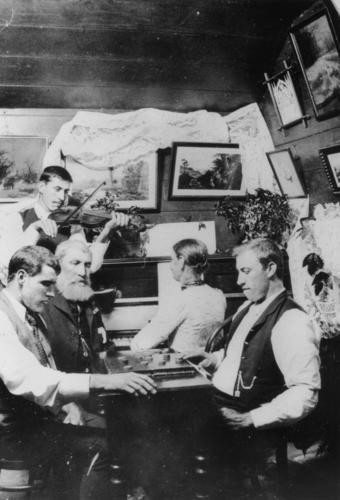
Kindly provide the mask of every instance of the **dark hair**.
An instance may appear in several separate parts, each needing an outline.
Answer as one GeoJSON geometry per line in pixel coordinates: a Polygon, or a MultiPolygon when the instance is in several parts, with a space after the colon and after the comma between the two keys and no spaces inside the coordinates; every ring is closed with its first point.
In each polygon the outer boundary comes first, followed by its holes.
{"type": "Polygon", "coordinates": [[[25,270],[29,276],[35,276],[40,273],[44,265],[48,266],[54,269],[56,273],[60,273],[60,267],[58,262],[54,255],[46,248],[38,246],[24,246],[15,252],[10,260],[8,270],[8,282],[14,279],[14,277],[19,270],[25,270]]]}
{"type": "Polygon", "coordinates": [[[67,182],[73,183],[73,180],[70,174],[64,167],[58,166],[47,166],[43,171],[39,179],[39,181],[43,181],[43,182],[47,183],[51,181],[53,177],[58,177],[67,182]]]}
{"type": "Polygon", "coordinates": [[[183,257],[185,264],[189,266],[198,274],[202,274],[206,269],[208,265],[208,251],[206,245],[202,241],[194,239],[183,239],[176,243],[173,247],[173,249],[177,257],[183,257]]]}
{"type": "Polygon", "coordinates": [[[268,238],[257,238],[238,246],[233,249],[233,256],[237,257],[237,256],[246,251],[250,250],[254,252],[259,260],[263,267],[266,268],[270,262],[274,262],[276,264],[277,268],[276,274],[279,279],[283,279],[283,257],[282,252],[278,245],[272,240],[268,238]]]}

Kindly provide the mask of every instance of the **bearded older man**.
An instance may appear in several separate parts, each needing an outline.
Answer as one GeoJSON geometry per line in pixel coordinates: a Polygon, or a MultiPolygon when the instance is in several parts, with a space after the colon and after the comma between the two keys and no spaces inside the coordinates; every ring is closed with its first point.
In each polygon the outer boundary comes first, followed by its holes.
{"type": "Polygon", "coordinates": [[[46,306],[42,315],[47,327],[49,341],[51,345],[55,361],[58,369],[67,372],[90,373],[95,371],[95,352],[101,349],[106,340],[106,335],[99,311],[93,301],[93,291],[90,285],[91,254],[89,248],[84,242],[77,240],[69,240],[58,245],[55,255],[59,262],[61,271],[57,278],[55,294],[46,306]]]}

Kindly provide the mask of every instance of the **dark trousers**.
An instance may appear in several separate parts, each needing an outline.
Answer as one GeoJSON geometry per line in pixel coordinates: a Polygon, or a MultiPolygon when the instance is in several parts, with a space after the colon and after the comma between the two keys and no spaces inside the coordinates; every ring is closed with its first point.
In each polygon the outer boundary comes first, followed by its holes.
{"type": "Polygon", "coordinates": [[[56,479],[52,489],[57,493],[53,498],[73,500],[77,498],[81,500],[100,499],[110,499],[108,457],[104,430],[63,424],[47,420],[9,430],[0,430],[0,456],[7,460],[23,460],[35,478],[44,477],[48,469],[53,468],[52,477],[56,479]]]}
{"type": "Polygon", "coordinates": [[[210,415],[202,427],[196,431],[197,441],[201,443],[201,455],[206,458],[206,483],[205,487],[212,498],[221,498],[228,493],[232,499],[242,498],[247,489],[256,489],[259,485],[257,478],[266,475],[268,468],[268,461],[285,437],[284,433],[280,430],[275,429],[269,430],[258,430],[252,427],[238,430],[229,429],[220,411],[222,407],[227,407],[242,411],[233,398],[223,397],[216,392],[212,398],[210,406],[210,415]]]}

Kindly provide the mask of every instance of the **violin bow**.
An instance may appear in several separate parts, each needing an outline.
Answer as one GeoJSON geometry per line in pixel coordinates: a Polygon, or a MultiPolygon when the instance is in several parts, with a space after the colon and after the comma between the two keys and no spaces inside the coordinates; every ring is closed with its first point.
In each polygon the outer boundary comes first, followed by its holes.
{"type": "Polygon", "coordinates": [[[79,212],[82,208],[94,195],[102,186],[106,185],[106,183],[104,180],[100,185],[95,188],[83,201],[80,205],[75,208],[66,218],[63,222],[63,226],[75,215],[79,212]]]}

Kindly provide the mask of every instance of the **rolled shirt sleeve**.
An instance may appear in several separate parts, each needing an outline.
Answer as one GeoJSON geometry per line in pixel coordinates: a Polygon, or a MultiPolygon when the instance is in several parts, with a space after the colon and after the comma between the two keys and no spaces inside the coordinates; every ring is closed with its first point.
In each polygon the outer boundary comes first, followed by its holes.
{"type": "Polygon", "coordinates": [[[271,340],[275,359],[284,378],[287,389],[268,403],[251,411],[251,414],[255,427],[269,427],[277,424],[281,425],[294,423],[308,415],[316,405],[321,384],[319,366],[319,338],[314,329],[311,321],[305,313],[297,309],[293,309],[285,312],[274,327],[271,340]]]}

